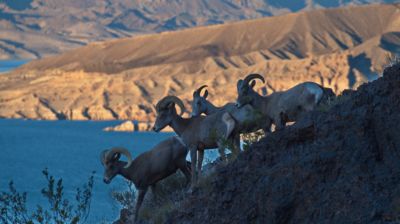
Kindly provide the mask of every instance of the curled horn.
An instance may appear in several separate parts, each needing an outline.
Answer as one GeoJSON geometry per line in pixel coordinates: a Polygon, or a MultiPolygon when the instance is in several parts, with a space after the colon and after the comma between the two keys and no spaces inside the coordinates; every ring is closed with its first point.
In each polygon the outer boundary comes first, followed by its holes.
{"type": "Polygon", "coordinates": [[[106,154],[110,151],[108,150],[103,150],[100,155],[100,160],[103,165],[103,167],[106,163],[106,154]]]}
{"type": "Polygon", "coordinates": [[[108,151],[105,155],[105,156],[107,159],[111,159],[116,153],[122,154],[126,156],[128,160],[128,162],[126,166],[123,168],[127,168],[131,165],[132,161],[132,157],[130,153],[127,149],[118,147],[115,147],[110,150],[106,150],[108,151]]]}
{"type": "Polygon", "coordinates": [[[195,91],[194,90],[193,96],[195,97],[196,96],[200,96],[200,94],[203,88],[209,87],[206,85],[202,85],[202,86],[195,91]]]}
{"type": "Polygon", "coordinates": [[[254,79],[260,79],[264,84],[265,82],[265,81],[264,77],[259,74],[249,74],[248,77],[247,75],[243,81],[243,85],[249,85],[249,82],[254,79]]]}
{"type": "Polygon", "coordinates": [[[183,102],[177,97],[175,96],[167,96],[162,99],[156,104],[156,110],[159,111],[164,108],[172,102],[173,103],[175,103],[180,107],[181,111],[180,116],[184,113],[185,109],[183,102]]]}

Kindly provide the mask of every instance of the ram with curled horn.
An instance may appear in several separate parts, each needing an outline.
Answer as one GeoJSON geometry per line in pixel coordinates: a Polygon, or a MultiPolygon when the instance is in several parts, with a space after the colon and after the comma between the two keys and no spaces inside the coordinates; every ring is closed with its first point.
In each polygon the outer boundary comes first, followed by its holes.
{"type": "Polygon", "coordinates": [[[256,83],[255,79],[258,79],[265,83],[265,78],[258,74],[250,74],[243,80],[239,80],[237,83],[237,90],[238,94],[237,103],[237,107],[240,108],[246,105],[251,105],[254,109],[259,111],[268,118],[267,125],[275,124],[277,130],[284,128],[287,122],[294,122],[298,120],[307,113],[315,109],[318,104],[323,103],[329,99],[335,97],[335,95],[331,89],[325,88],[318,84],[313,82],[303,82],[285,91],[275,92],[267,96],[262,96],[252,89],[256,83]]]}
{"type": "Polygon", "coordinates": [[[201,173],[202,163],[204,156],[204,150],[218,148],[223,161],[226,161],[225,148],[226,139],[229,139],[235,124],[234,120],[229,113],[210,115],[212,116],[201,116],[188,118],[184,118],[177,114],[175,106],[176,105],[180,106],[181,112],[186,110],[183,103],[177,96],[166,96],[156,104],[157,115],[153,130],[157,132],[169,125],[181,138],[190,151],[192,176],[192,187],[196,184],[197,176],[201,173]]]}
{"type": "Polygon", "coordinates": [[[151,149],[141,154],[133,160],[129,151],[124,148],[114,148],[102,151],[100,155],[100,160],[105,169],[103,179],[105,183],[109,184],[116,175],[120,175],[133,183],[138,191],[138,195],[135,208],[135,222],[138,218],[138,213],[149,186],[153,191],[157,182],[175,173],[179,168],[185,176],[188,184],[191,180],[190,163],[186,161],[186,157],[188,150],[179,137],[171,137],[159,143],[151,149]],[[120,160],[121,155],[127,156],[128,161],[126,162],[120,160]]]}
{"type": "Polygon", "coordinates": [[[234,147],[238,150],[240,150],[240,134],[253,132],[262,129],[267,132],[269,131],[269,127],[267,124],[267,118],[254,110],[252,106],[248,105],[244,105],[243,107],[239,108],[235,106],[235,103],[228,103],[220,107],[216,106],[207,99],[208,93],[207,89],[202,96],[201,93],[202,89],[207,88],[207,85],[203,85],[195,91],[193,92],[192,109],[191,117],[196,117],[201,115],[203,113],[207,115],[218,114],[223,114],[227,112],[232,116],[235,121],[235,127],[231,135],[232,139],[233,137],[234,147]]]}

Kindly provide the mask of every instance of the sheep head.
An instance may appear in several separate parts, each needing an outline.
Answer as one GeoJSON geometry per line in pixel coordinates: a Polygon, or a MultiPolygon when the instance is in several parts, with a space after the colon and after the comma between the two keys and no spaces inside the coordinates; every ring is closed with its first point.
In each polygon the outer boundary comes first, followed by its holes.
{"type": "Polygon", "coordinates": [[[122,148],[116,147],[109,150],[105,150],[101,152],[100,156],[100,160],[105,169],[103,179],[106,184],[110,183],[113,178],[118,174],[120,173],[122,168],[123,169],[128,168],[132,163],[132,157],[128,150],[124,148],[122,148]],[[128,161],[127,163],[119,160],[121,156],[121,154],[125,155],[127,157],[128,161]]]}
{"type": "Polygon", "coordinates": [[[174,96],[166,96],[157,103],[155,107],[156,111],[157,114],[155,123],[153,129],[154,131],[158,132],[164,128],[171,123],[173,118],[177,115],[175,104],[179,106],[180,108],[180,112],[179,117],[180,115],[181,117],[185,110],[184,104],[183,103],[178,97],[174,96]]]}
{"type": "Polygon", "coordinates": [[[236,106],[241,107],[246,104],[250,104],[252,103],[254,94],[257,94],[253,89],[256,83],[255,79],[258,79],[265,83],[265,81],[264,77],[259,74],[248,74],[250,75],[246,76],[244,80],[240,79],[237,83],[237,89],[238,95],[237,102],[236,106]]]}
{"type": "Polygon", "coordinates": [[[204,94],[201,97],[201,93],[202,89],[207,87],[207,85],[203,85],[195,91],[193,92],[192,111],[192,117],[194,117],[198,116],[202,113],[205,113],[207,110],[207,101],[206,99],[208,95],[208,90],[205,90],[204,94]]]}

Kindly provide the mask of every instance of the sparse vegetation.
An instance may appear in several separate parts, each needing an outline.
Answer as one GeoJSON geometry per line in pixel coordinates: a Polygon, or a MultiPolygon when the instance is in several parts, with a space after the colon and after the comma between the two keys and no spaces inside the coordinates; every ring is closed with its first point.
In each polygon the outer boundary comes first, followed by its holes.
{"type": "Polygon", "coordinates": [[[94,183],[94,173],[89,177],[87,183],[84,184],[82,188],[77,188],[75,196],[75,204],[71,203],[71,201],[65,198],[63,182],[62,178],[56,180],[45,168],[42,172],[47,182],[47,186],[41,190],[43,197],[47,199],[49,206],[45,207],[41,205],[37,205],[35,211],[31,212],[27,209],[27,192],[18,192],[12,181],[9,184],[9,192],[0,192],[0,223],[5,224],[35,224],[33,223],[46,224],[52,223],[59,224],[64,224],[68,223],[72,224],[85,223],[88,217],[90,210],[90,206],[92,195],[92,191],[94,183]]]}
{"type": "MultiPolygon", "coordinates": [[[[177,173],[163,180],[156,185],[155,192],[151,191],[147,196],[144,201],[139,214],[139,219],[151,223],[162,223],[166,220],[166,215],[176,208],[182,200],[186,190],[186,179],[181,173],[177,173]]],[[[123,192],[112,192],[112,197],[116,201],[121,205],[123,209],[127,209],[130,217],[127,219],[133,220],[134,216],[134,206],[136,202],[136,191],[131,183],[127,182],[128,186],[128,190],[123,192]]]]}
{"type": "Polygon", "coordinates": [[[111,193],[111,197],[123,207],[121,208],[125,208],[131,211],[133,211],[134,207],[135,207],[136,195],[136,191],[132,182],[127,180],[125,180],[128,190],[122,192],[116,191],[112,191],[111,193]]]}
{"type": "Polygon", "coordinates": [[[342,94],[332,99],[330,98],[324,103],[321,104],[317,106],[316,110],[318,110],[322,112],[326,112],[330,110],[333,107],[346,101],[350,99],[349,93],[348,95],[345,90],[342,94]]]}

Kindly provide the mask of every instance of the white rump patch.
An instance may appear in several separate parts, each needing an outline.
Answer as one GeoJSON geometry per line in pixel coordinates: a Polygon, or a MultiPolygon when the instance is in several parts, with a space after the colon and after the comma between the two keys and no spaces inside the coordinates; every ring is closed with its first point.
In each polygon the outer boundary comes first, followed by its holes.
{"type": "Polygon", "coordinates": [[[321,99],[323,95],[323,90],[319,86],[312,83],[308,83],[307,82],[306,87],[308,91],[309,92],[314,95],[315,99],[314,98],[315,102],[313,103],[317,104],[321,99]]]}
{"type": "Polygon", "coordinates": [[[226,138],[228,138],[231,133],[233,130],[235,126],[235,122],[231,115],[227,112],[223,114],[222,119],[224,123],[225,123],[227,127],[227,131],[225,137],[226,138]]]}

